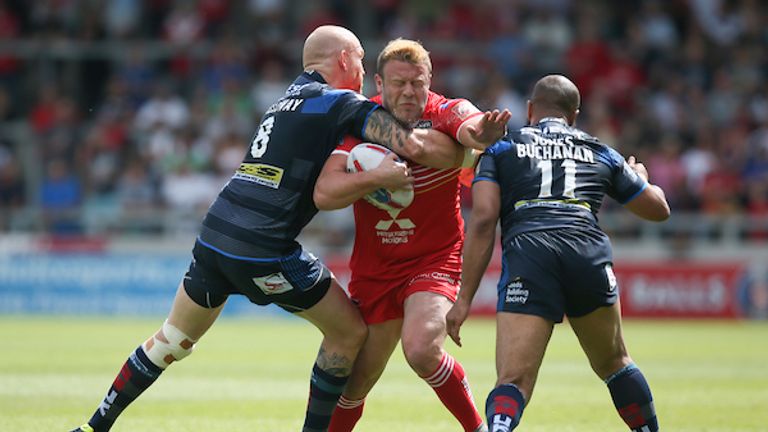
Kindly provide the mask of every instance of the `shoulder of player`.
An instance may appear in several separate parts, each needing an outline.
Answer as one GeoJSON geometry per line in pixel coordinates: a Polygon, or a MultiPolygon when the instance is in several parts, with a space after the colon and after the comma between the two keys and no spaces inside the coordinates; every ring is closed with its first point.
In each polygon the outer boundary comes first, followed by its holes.
{"type": "Polygon", "coordinates": [[[327,97],[331,97],[337,100],[357,100],[368,101],[369,99],[365,96],[352,90],[344,89],[337,89],[327,86],[322,90],[322,95],[327,97]]]}
{"type": "Polygon", "coordinates": [[[448,112],[448,109],[452,109],[459,104],[464,104],[462,107],[466,106],[468,108],[475,105],[472,102],[464,98],[450,98],[438,93],[430,91],[428,97],[425,107],[425,112],[431,112],[436,114],[441,113],[448,112]]]}
{"type": "Polygon", "coordinates": [[[589,146],[600,154],[607,156],[612,164],[617,164],[615,163],[623,164],[624,158],[617,150],[608,144],[599,140],[600,139],[580,129],[571,126],[571,130],[575,139],[582,144],[589,146]]]}
{"type": "Polygon", "coordinates": [[[511,131],[505,136],[501,139],[486,149],[483,154],[486,154],[492,156],[498,156],[503,154],[515,148],[515,145],[520,143],[520,141],[516,141],[514,136],[511,131]]]}

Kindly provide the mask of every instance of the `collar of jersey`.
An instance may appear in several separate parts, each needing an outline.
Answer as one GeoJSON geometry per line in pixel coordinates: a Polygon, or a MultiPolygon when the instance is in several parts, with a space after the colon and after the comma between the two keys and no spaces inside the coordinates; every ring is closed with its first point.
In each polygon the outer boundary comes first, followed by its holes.
{"type": "Polygon", "coordinates": [[[538,124],[553,122],[561,123],[562,124],[566,126],[568,125],[565,119],[558,117],[545,117],[538,122],[538,124]]]}
{"type": "Polygon", "coordinates": [[[308,78],[321,83],[326,84],[327,84],[322,75],[318,72],[314,70],[306,70],[308,71],[304,71],[304,73],[308,78]]]}

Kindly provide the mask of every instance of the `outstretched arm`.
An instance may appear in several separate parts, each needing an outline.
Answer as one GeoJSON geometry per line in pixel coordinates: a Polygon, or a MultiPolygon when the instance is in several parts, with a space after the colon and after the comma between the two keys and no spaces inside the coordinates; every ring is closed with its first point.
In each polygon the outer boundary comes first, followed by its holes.
{"type": "Polygon", "coordinates": [[[482,150],[494,143],[504,135],[506,124],[511,115],[508,110],[488,112],[470,119],[459,129],[458,136],[460,143],[456,143],[451,137],[437,130],[431,129],[408,129],[389,113],[381,108],[370,114],[363,132],[364,138],[369,141],[379,143],[389,148],[401,156],[419,164],[435,168],[446,168],[466,166],[478,155],[470,151],[466,151],[465,147],[482,150]]]}
{"type": "MultiPolygon", "coordinates": [[[[482,115],[477,115],[466,120],[457,130],[458,143],[449,136],[434,129],[423,130],[425,135],[423,139],[424,145],[424,151],[420,159],[414,161],[423,165],[438,168],[471,167],[483,150],[503,137],[506,132],[506,125],[512,114],[506,109],[502,112],[495,110],[486,112],[482,115]]],[[[422,133],[421,130],[414,130],[414,133],[422,133]]],[[[463,103],[468,104],[465,100],[463,103]]]]}
{"type": "Polygon", "coordinates": [[[487,111],[481,116],[476,116],[469,119],[458,129],[458,140],[463,146],[473,148],[479,150],[483,150],[492,145],[506,134],[506,126],[511,118],[511,112],[505,108],[503,111],[495,110],[491,111],[487,111]]]}
{"type": "Polygon", "coordinates": [[[463,252],[463,259],[461,287],[457,300],[446,315],[447,331],[450,337],[457,345],[461,346],[460,328],[468,316],[472,301],[478,289],[483,275],[490,261],[493,252],[496,228],[500,210],[500,190],[497,183],[489,181],[478,181],[472,186],[473,206],[468,226],[463,252]]]}

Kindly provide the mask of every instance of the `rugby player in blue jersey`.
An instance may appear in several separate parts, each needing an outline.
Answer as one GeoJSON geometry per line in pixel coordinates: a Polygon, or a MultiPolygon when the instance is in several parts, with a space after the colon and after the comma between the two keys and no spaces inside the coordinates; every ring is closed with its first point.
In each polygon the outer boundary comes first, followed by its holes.
{"type": "MultiPolygon", "coordinates": [[[[364,140],[380,143],[412,160],[423,161],[426,154],[433,163],[451,165],[456,157],[456,146],[450,138],[436,131],[404,129],[387,111],[360,95],[364,72],[362,61],[364,51],[357,37],[347,29],[335,26],[320,26],[308,36],[303,47],[304,72],[288,87],[284,96],[266,111],[240,166],[208,211],[193,250],[193,260],[177,291],[170,313],[161,328],[130,355],[88,423],[74,430],[79,432],[108,431],[122,411],[153,383],[169,365],[190,355],[196,343],[216,320],[229,295],[243,295],[257,305],[275,304],[313,323],[324,335],[312,372],[309,399],[303,430],[309,432],[325,431],[356,357],[367,335],[365,323],[329,270],[313,255],[303,250],[295,238],[318,211],[313,200],[314,186],[325,161],[343,137],[350,134],[364,140]],[[447,142],[445,147],[432,145],[447,142]]],[[[393,190],[413,183],[409,168],[391,156],[378,168],[382,183],[393,190]]]]}
{"type": "Polygon", "coordinates": [[[658,432],[658,423],[649,386],[629,355],[622,335],[617,283],[612,270],[612,252],[609,239],[598,226],[596,215],[606,194],[643,219],[661,222],[669,217],[670,211],[662,189],[649,183],[646,168],[631,156],[627,161],[617,152],[574,126],[581,98],[577,87],[563,75],[548,75],[537,82],[528,105],[528,126],[512,132],[489,148],[480,158],[473,185],[473,207],[466,234],[461,288],[458,299],[447,315],[448,334],[460,346],[459,332],[492,254],[497,222],[501,219],[502,247],[502,275],[498,285],[496,366],[498,381],[485,402],[489,430],[495,432],[512,431],[517,426],[525,406],[529,403],[540,366],[555,323],[560,323],[566,316],[595,372],[606,384],[620,416],[633,432],[658,432]]]}

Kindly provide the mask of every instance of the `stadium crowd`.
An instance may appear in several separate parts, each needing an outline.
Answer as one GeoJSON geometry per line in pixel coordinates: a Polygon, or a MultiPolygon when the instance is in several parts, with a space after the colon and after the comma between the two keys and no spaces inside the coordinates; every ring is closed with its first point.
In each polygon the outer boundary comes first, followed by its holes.
{"type": "Polygon", "coordinates": [[[41,214],[41,227],[53,233],[81,233],[98,220],[119,220],[120,231],[156,229],[141,216],[158,209],[193,214],[192,227],[240,162],[260,116],[301,69],[296,47],[316,24],[338,23],[360,34],[367,52],[366,94],[372,95],[376,53],[387,40],[400,36],[421,40],[432,53],[435,71],[432,88],[441,93],[471,99],[482,109],[501,107],[513,111],[511,127],[524,123],[526,93],[536,79],[548,73],[565,73],[582,89],[583,101],[579,125],[626,154],[634,154],[649,167],[654,182],[664,188],[674,212],[690,211],[708,215],[742,214],[768,217],[768,37],[768,5],[757,0],[645,0],[623,1],[526,0],[376,1],[206,0],[105,0],[0,0],[0,231],[25,227],[32,218],[18,215],[41,214]]]}

